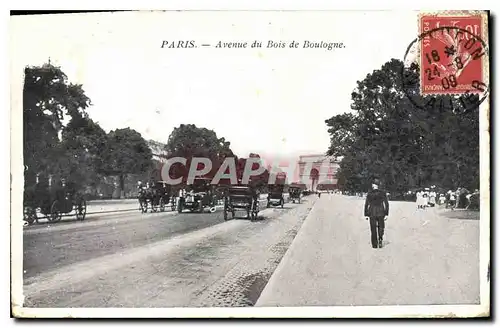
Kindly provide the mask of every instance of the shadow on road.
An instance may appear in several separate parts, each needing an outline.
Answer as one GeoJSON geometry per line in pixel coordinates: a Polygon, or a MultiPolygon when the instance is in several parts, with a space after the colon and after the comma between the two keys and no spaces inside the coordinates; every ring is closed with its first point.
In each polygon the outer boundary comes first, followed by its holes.
{"type": "MultiPolygon", "coordinates": [[[[237,215],[237,213],[234,217],[234,218],[229,217],[228,221],[233,220],[243,220],[252,221],[251,218],[247,217],[246,214],[237,215]]],[[[266,219],[266,218],[260,215],[258,215],[256,219],[253,221],[262,221],[266,219]]]]}
{"type": "Polygon", "coordinates": [[[91,222],[104,219],[102,215],[106,215],[105,218],[109,218],[121,215],[123,214],[126,215],[137,213],[145,216],[149,214],[167,213],[171,213],[171,210],[167,210],[163,212],[160,211],[156,212],[152,212],[142,213],[137,210],[139,209],[127,209],[123,210],[105,211],[88,213],[84,220],[77,220],[75,215],[71,215],[63,216],[60,221],[50,221],[45,218],[39,218],[39,221],[35,221],[34,223],[24,226],[25,229],[28,229],[37,227],[41,227],[49,225],[53,225],[62,226],[77,223],[91,222]]]}
{"type": "Polygon", "coordinates": [[[442,216],[446,218],[452,219],[465,220],[479,220],[480,218],[480,212],[478,211],[464,210],[442,210],[444,211],[439,214],[442,216]]]}

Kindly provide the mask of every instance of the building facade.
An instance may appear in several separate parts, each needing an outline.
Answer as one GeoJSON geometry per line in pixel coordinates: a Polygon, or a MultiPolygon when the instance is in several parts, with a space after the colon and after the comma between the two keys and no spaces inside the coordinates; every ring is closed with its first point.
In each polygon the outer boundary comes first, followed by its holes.
{"type": "Polygon", "coordinates": [[[165,150],[166,144],[152,140],[148,140],[147,143],[152,152],[153,156],[153,160],[155,160],[161,163],[165,163],[166,161],[167,155],[167,151],[165,150]]]}

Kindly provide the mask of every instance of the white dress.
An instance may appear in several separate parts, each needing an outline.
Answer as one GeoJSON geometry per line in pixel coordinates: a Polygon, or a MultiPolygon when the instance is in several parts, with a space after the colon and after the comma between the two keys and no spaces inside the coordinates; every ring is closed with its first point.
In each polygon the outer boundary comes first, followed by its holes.
{"type": "Polygon", "coordinates": [[[416,202],[417,206],[422,206],[422,194],[421,192],[417,192],[416,195],[416,202]]]}
{"type": "Polygon", "coordinates": [[[429,197],[428,198],[429,193],[428,192],[424,192],[422,197],[423,201],[422,199],[422,204],[423,206],[427,206],[428,205],[428,201],[429,197]]]}
{"type": "Polygon", "coordinates": [[[430,194],[429,203],[432,204],[436,204],[436,194],[435,192],[431,192],[430,194]]]}

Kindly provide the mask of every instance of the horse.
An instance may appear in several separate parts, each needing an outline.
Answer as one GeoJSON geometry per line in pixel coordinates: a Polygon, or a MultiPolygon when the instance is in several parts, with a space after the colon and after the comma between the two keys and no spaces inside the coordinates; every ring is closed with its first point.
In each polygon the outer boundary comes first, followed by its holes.
{"type": "Polygon", "coordinates": [[[146,213],[148,209],[149,206],[151,206],[151,212],[156,211],[155,201],[156,197],[156,190],[155,190],[149,186],[145,187],[142,187],[139,189],[138,198],[140,206],[140,210],[144,213],[146,213]]]}

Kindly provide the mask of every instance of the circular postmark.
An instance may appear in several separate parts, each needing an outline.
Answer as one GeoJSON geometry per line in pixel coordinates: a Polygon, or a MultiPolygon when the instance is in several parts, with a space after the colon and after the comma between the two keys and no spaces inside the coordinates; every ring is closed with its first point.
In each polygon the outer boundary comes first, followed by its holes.
{"type": "Polygon", "coordinates": [[[488,50],[487,43],[478,36],[475,32],[455,26],[444,26],[426,30],[410,43],[406,51],[403,62],[402,77],[403,90],[409,100],[419,109],[444,111],[448,110],[465,113],[475,109],[486,99],[489,93],[489,84],[487,78],[487,68],[484,62],[488,57],[488,50]]]}

